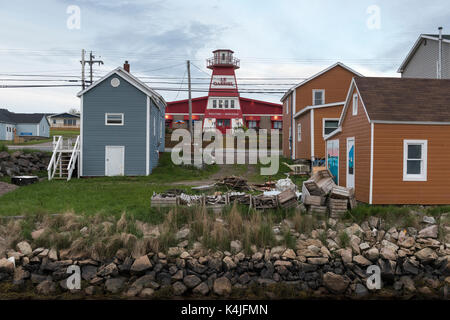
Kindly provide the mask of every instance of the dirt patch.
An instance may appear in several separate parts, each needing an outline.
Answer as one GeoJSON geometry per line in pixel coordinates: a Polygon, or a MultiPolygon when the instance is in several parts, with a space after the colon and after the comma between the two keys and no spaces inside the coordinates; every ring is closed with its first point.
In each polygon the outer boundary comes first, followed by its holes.
{"type": "Polygon", "coordinates": [[[14,190],[18,188],[18,186],[11,184],[9,184],[4,182],[0,182],[0,196],[14,190]]]}

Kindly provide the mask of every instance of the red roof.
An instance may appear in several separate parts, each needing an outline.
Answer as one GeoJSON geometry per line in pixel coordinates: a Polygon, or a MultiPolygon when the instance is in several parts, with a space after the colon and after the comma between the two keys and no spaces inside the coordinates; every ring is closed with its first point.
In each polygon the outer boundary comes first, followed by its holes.
{"type": "MultiPolygon", "coordinates": [[[[282,105],[274,103],[268,102],[252,99],[240,97],[240,102],[242,114],[247,115],[255,114],[256,115],[260,115],[264,114],[271,115],[278,115],[282,116],[282,105]]],[[[170,102],[167,103],[166,113],[169,114],[177,113],[182,114],[188,114],[188,99],[170,102]]],[[[206,95],[205,97],[193,98],[192,101],[192,113],[196,114],[198,113],[203,114],[205,111],[208,99],[206,95]]]]}

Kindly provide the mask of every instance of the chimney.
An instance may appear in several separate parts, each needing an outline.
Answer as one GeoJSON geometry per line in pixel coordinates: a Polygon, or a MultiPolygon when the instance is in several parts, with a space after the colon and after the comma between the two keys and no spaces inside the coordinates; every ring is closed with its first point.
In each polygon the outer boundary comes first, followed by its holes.
{"type": "Polygon", "coordinates": [[[130,65],[127,60],[126,62],[125,60],[124,66],[123,67],[125,71],[130,72],[130,65]]]}
{"type": "Polygon", "coordinates": [[[442,38],[442,32],[443,28],[441,27],[438,28],[439,32],[439,38],[438,55],[438,79],[442,79],[442,38]]]}

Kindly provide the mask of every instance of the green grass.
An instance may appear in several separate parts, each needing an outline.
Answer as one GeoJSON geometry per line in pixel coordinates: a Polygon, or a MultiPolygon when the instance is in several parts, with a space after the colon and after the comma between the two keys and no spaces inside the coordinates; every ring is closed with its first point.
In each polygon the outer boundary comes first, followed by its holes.
{"type": "MultiPolygon", "coordinates": [[[[142,177],[108,177],[73,179],[69,182],[62,180],[43,181],[32,185],[19,188],[2,196],[0,202],[0,215],[21,215],[45,213],[59,213],[71,211],[78,214],[85,214],[89,215],[99,213],[109,215],[119,215],[124,211],[144,221],[151,219],[158,223],[164,218],[164,210],[160,211],[150,207],[150,198],[154,192],[161,192],[175,187],[167,183],[179,181],[203,179],[217,170],[216,166],[209,166],[202,170],[189,167],[176,166],[171,163],[169,154],[163,154],[160,160],[160,166],[154,170],[153,175],[142,177]]],[[[177,188],[188,191],[189,187],[177,186],[177,188]]]]}
{"type": "Polygon", "coordinates": [[[51,129],[50,132],[50,136],[52,137],[56,135],[58,135],[66,137],[71,137],[76,136],[80,134],[80,131],[78,130],[65,130],[51,129]]]}
{"type": "Polygon", "coordinates": [[[66,130],[50,129],[50,137],[48,138],[37,140],[33,140],[27,141],[20,143],[14,143],[14,141],[9,141],[4,140],[0,141],[0,153],[2,150],[2,148],[8,145],[32,145],[49,142],[53,141],[53,136],[57,136],[57,135],[65,137],[74,137],[80,134],[80,130],[66,130]]]}

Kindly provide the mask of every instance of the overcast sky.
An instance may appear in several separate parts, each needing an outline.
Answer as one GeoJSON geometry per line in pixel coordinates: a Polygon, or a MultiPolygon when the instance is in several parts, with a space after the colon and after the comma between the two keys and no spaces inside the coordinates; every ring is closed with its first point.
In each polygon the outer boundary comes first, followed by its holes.
{"type": "MultiPolygon", "coordinates": [[[[237,70],[238,85],[246,81],[238,78],[306,78],[339,60],[364,75],[398,76],[396,70],[421,33],[436,33],[438,26],[444,26],[444,33],[450,33],[450,13],[448,0],[409,1],[403,0],[339,0],[292,1],[214,0],[203,1],[145,0],[67,0],[11,1],[1,0],[0,19],[0,85],[33,84],[38,82],[21,82],[2,79],[17,79],[16,74],[26,75],[22,79],[36,79],[28,75],[46,75],[45,79],[76,79],[80,77],[80,62],[81,48],[92,52],[106,64],[94,67],[96,78],[129,60],[132,73],[141,77],[171,77],[171,79],[142,78],[155,81],[149,85],[156,88],[179,88],[185,73],[185,62],[188,58],[193,62],[192,77],[208,77],[210,70],[205,68],[205,61],[215,48],[230,48],[241,61],[241,69],[237,70]],[[80,28],[77,30],[73,14],[67,12],[70,5],[80,8],[80,28]]],[[[0,88],[0,107],[19,112],[61,112],[73,107],[79,108],[78,87],[63,88],[0,88]]],[[[240,88],[288,88],[295,80],[248,80],[248,85],[240,85],[240,88]],[[256,86],[257,81],[266,85],[256,86]],[[281,85],[270,87],[274,82],[281,85]]],[[[159,91],[168,101],[186,98],[187,92],[159,91]]],[[[244,96],[278,102],[282,94],[242,94],[244,96]]],[[[202,79],[193,80],[195,88],[203,88],[202,79]]],[[[207,94],[195,92],[194,97],[207,94]]]]}

